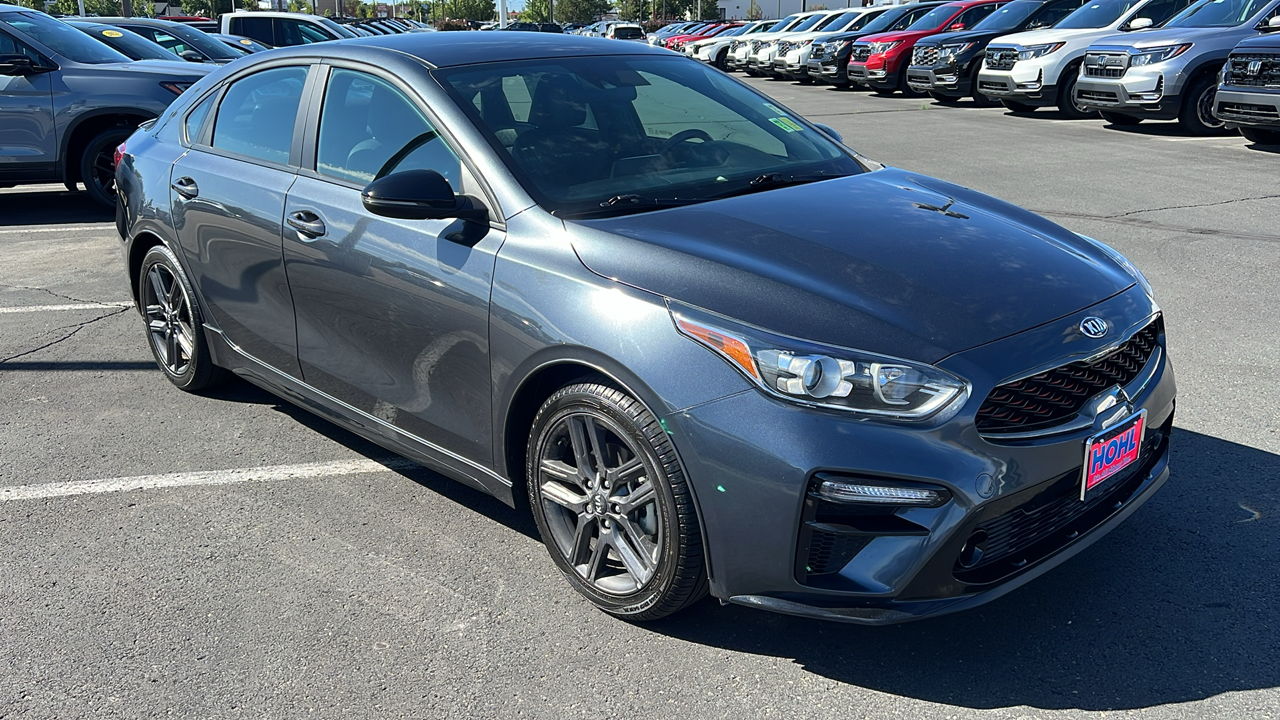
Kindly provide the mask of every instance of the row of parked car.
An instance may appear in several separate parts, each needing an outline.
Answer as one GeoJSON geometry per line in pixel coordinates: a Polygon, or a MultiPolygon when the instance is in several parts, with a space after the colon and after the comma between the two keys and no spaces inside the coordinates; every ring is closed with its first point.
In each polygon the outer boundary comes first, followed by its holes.
{"type": "Polygon", "coordinates": [[[272,47],[432,29],[407,19],[338,22],[321,16],[280,12],[237,12],[223,15],[219,24],[205,18],[189,17],[182,22],[167,19],[129,17],[55,18],[42,12],[0,3],[0,187],[34,183],[62,182],[71,190],[82,184],[95,201],[115,208],[114,161],[115,148],[143,122],[159,117],[177,96],[217,66],[272,47]]]}
{"type": "Polygon", "coordinates": [[[846,87],[863,87],[880,94],[928,95],[946,105],[968,98],[982,105],[1002,104],[1014,113],[1030,113],[1041,107],[1054,107],[1071,119],[1099,115],[1113,126],[1131,126],[1146,120],[1177,120],[1188,133],[1201,135],[1237,128],[1250,141],[1261,144],[1280,143],[1280,0],[927,0],[905,4],[798,13],[782,19],[739,23],[691,23],[665,27],[648,40],[727,70],[846,87]]]}

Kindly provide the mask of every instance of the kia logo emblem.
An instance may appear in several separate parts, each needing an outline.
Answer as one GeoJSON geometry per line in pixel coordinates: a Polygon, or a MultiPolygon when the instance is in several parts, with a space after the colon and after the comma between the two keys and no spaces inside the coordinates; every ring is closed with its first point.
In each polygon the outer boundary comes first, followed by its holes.
{"type": "Polygon", "coordinates": [[[1104,337],[1108,331],[1108,325],[1106,321],[1101,318],[1091,316],[1082,320],[1079,326],[1080,331],[1087,337],[1096,339],[1104,337]]]}

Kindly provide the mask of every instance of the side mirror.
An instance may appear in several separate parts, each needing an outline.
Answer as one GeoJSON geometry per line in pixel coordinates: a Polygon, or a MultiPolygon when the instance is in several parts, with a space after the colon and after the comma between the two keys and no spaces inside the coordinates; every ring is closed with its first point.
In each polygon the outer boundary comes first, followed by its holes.
{"type": "Polygon", "coordinates": [[[40,71],[30,57],[22,54],[4,54],[0,56],[0,76],[20,76],[32,74],[40,71]]]}
{"type": "Polygon", "coordinates": [[[958,22],[949,26],[947,30],[949,32],[959,31],[965,29],[965,23],[958,22]]]}
{"type": "Polygon", "coordinates": [[[455,194],[447,180],[435,170],[407,170],[382,177],[369,184],[362,192],[362,203],[367,210],[379,216],[410,220],[455,218],[483,222],[488,220],[488,211],[468,197],[455,194]]]}
{"type": "Polygon", "coordinates": [[[1146,29],[1151,27],[1155,24],[1151,18],[1143,17],[1135,18],[1127,24],[1125,29],[1128,31],[1134,31],[1146,29]]]}
{"type": "Polygon", "coordinates": [[[191,62],[204,63],[204,57],[194,50],[185,50],[178,55],[185,60],[191,62]]]}
{"type": "Polygon", "coordinates": [[[840,144],[843,144],[843,140],[841,134],[833,128],[824,124],[815,123],[815,127],[816,127],[835,141],[840,144]]]}
{"type": "Polygon", "coordinates": [[[1264,26],[1264,30],[1269,32],[1271,31],[1280,30],[1280,15],[1276,15],[1268,20],[1264,26]]]}

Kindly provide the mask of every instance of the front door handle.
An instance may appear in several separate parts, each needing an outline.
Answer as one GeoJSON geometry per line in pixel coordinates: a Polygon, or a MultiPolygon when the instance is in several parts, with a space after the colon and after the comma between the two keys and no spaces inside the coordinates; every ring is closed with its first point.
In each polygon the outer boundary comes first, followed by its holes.
{"type": "Polygon", "coordinates": [[[326,226],[319,216],[312,212],[303,210],[290,213],[286,218],[287,224],[296,230],[307,239],[313,239],[322,236],[326,233],[326,226]]]}
{"type": "Polygon", "coordinates": [[[171,188],[177,192],[182,197],[186,199],[192,199],[198,196],[199,191],[196,183],[191,177],[181,177],[171,183],[171,188]]]}

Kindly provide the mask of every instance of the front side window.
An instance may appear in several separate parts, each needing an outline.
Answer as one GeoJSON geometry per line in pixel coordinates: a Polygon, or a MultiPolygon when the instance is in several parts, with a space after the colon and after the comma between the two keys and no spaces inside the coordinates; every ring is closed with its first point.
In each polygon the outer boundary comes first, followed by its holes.
{"type": "Polygon", "coordinates": [[[1056,27],[1060,29],[1096,29],[1108,27],[1137,4],[1141,0],[1094,0],[1080,7],[1059,23],[1056,27]]]}
{"type": "Polygon", "coordinates": [[[1235,27],[1251,19],[1269,5],[1271,0],[1202,0],[1184,11],[1167,23],[1167,28],[1183,27],[1194,28],[1235,27]]]}
{"type": "Polygon", "coordinates": [[[27,56],[35,63],[41,62],[41,58],[37,52],[25,44],[17,41],[4,32],[0,31],[0,54],[19,54],[27,56]]]}
{"type": "Polygon", "coordinates": [[[4,15],[4,22],[17,31],[44,45],[54,52],[75,62],[88,64],[127,63],[131,61],[129,57],[109,46],[90,37],[69,25],[44,14],[32,11],[8,13],[4,15]]]}
{"type": "Polygon", "coordinates": [[[460,190],[460,161],[414,103],[397,88],[385,81],[369,74],[347,69],[335,69],[331,74],[323,101],[317,145],[316,171],[322,175],[363,185],[393,172],[416,169],[434,170],[442,175],[456,191],[460,190]]]}
{"type": "Polygon", "coordinates": [[[851,156],[825,136],[804,126],[790,113],[722,73],[682,58],[646,56],[611,56],[605,57],[499,63],[435,71],[540,205],[564,217],[600,213],[603,205],[623,212],[645,201],[686,204],[749,191],[782,182],[799,183],[859,173],[863,169],[851,156]],[[525,122],[502,105],[518,82],[528,88],[529,104],[525,122]]]}
{"type": "Polygon", "coordinates": [[[236,81],[227,90],[218,108],[215,118],[212,147],[244,156],[278,164],[288,164],[297,114],[308,69],[304,67],[284,67],[262,71],[236,81]]]}

